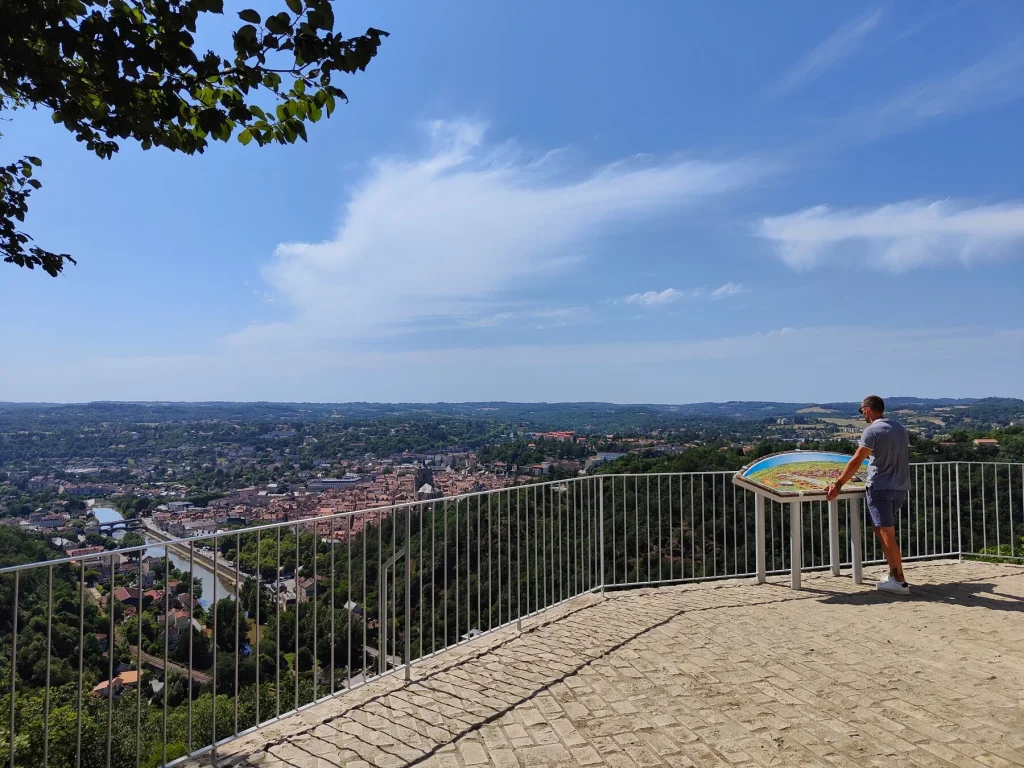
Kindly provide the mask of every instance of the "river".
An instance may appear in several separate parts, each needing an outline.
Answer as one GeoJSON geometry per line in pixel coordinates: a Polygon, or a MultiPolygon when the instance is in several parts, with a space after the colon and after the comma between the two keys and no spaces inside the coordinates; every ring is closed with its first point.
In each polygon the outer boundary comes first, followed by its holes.
{"type": "MultiPolygon", "coordinates": [[[[214,575],[211,571],[196,561],[191,568],[195,577],[201,579],[203,588],[203,596],[200,600],[200,605],[207,609],[211,604],[214,575]]],[[[112,522],[124,519],[120,512],[111,508],[95,507],[90,510],[99,522],[112,522]]],[[[150,537],[143,527],[140,531],[147,543],[156,545],[147,549],[145,554],[151,557],[162,558],[165,553],[164,547],[158,542],[150,537]]],[[[218,600],[225,597],[234,598],[234,583],[221,578],[217,588],[218,600]]],[[[180,570],[188,572],[189,568],[188,559],[168,551],[171,564],[180,570]]],[[[121,528],[112,533],[115,540],[121,540],[126,532],[121,528]]]]}

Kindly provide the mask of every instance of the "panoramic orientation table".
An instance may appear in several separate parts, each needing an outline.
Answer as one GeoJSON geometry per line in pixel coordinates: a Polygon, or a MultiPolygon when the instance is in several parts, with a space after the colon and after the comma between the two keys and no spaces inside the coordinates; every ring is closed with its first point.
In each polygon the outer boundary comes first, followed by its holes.
{"type": "MultiPolygon", "coordinates": [[[[733,484],[755,492],[756,559],[757,581],[764,584],[766,575],[764,502],[766,498],[789,506],[791,546],[791,587],[800,589],[803,562],[802,511],[804,502],[825,501],[827,486],[834,482],[852,457],[844,454],[798,450],[764,457],[738,471],[733,478],[733,484]]],[[[839,532],[838,501],[847,498],[850,504],[850,538],[853,582],[862,583],[861,519],[865,485],[865,466],[846,484],[836,500],[828,503],[830,564],[833,576],[839,576],[841,558],[839,532]]]]}

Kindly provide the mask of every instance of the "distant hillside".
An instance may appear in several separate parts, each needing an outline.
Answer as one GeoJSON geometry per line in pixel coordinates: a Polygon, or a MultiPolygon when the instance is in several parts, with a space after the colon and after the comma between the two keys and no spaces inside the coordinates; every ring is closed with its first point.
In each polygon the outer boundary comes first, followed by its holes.
{"type": "MultiPolygon", "coordinates": [[[[539,430],[567,429],[583,432],[641,432],[704,423],[773,421],[780,418],[856,418],[859,402],[796,403],[790,402],[748,401],[629,405],[593,402],[561,403],[517,403],[496,401],[464,403],[330,403],[212,402],[190,403],[156,402],[99,402],[78,404],[0,403],[0,431],[64,428],[102,424],[134,424],[217,421],[244,423],[299,423],[329,419],[362,420],[453,417],[491,421],[539,430]]],[[[888,411],[904,411],[907,418],[918,417],[941,421],[944,427],[973,423],[980,427],[1024,421],[1024,400],[1013,398],[994,398],[975,399],[894,397],[887,400],[888,411]]]]}

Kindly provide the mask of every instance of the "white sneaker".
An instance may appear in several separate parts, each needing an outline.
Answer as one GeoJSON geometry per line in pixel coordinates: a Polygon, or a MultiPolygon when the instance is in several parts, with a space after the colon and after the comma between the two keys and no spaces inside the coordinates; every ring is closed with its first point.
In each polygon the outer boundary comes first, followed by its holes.
{"type": "Polygon", "coordinates": [[[896,580],[890,575],[883,581],[876,582],[876,588],[881,591],[897,594],[907,595],[910,594],[910,585],[906,582],[901,582],[896,580]]]}

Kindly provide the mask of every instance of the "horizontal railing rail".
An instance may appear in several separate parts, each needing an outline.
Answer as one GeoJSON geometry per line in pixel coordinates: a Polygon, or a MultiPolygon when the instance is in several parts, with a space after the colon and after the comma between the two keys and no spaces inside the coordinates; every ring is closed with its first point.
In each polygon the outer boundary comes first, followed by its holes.
{"type": "MultiPolygon", "coordinates": [[[[412,664],[593,591],[756,575],[758,532],[755,493],[732,484],[730,471],[585,476],[246,527],[180,539],[143,528],[150,541],[144,546],[0,568],[0,666],[4,682],[0,761],[12,766],[168,766],[314,704],[395,672],[409,675],[412,664]]],[[[910,497],[897,522],[898,540],[907,559],[962,556],[1021,562],[1024,525],[1024,464],[962,463],[913,464],[910,497]]],[[[801,561],[805,570],[830,567],[828,509],[824,502],[807,502],[802,516],[801,561]]],[[[788,509],[764,499],[765,572],[786,573],[793,563],[788,509]]],[[[838,535],[844,565],[850,565],[852,505],[840,501],[838,535]]],[[[867,563],[881,560],[870,526],[860,525],[861,547],[867,563]]]]}

